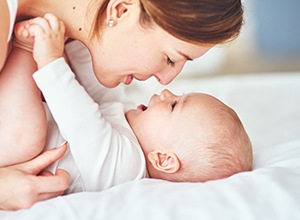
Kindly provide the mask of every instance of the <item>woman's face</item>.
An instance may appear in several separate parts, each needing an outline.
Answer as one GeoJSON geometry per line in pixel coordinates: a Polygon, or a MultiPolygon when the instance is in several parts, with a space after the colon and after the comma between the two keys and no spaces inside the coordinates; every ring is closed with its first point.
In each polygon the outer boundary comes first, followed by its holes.
{"type": "Polygon", "coordinates": [[[107,87],[114,87],[122,83],[129,85],[134,79],[143,81],[153,76],[163,85],[170,83],[180,72],[187,61],[192,60],[205,54],[212,46],[200,46],[185,42],[174,37],[156,25],[148,28],[141,27],[137,18],[128,18],[126,22],[120,21],[113,27],[105,27],[101,34],[101,39],[95,38],[88,46],[92,56],[95,74],[100,83],[107,87]]]}

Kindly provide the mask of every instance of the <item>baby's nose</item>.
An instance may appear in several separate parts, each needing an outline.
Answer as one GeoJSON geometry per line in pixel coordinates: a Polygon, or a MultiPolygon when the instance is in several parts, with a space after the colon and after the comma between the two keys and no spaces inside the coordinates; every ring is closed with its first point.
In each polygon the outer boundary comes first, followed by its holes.
{"type": "Polygon", "coordinates": [[[160,96],[160,100],[163,101],[170,96],[173,95],[169,90],[165,89],[161,92],[160,96]]]}

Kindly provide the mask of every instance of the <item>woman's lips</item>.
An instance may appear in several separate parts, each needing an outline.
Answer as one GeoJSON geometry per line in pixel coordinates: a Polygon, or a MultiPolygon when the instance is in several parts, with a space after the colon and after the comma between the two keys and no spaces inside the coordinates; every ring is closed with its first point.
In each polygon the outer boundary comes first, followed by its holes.
{"type": "Polygon", "coordinates": [[[132,75],[128,75],[125,80],[124,84],[127,85],[131,84],[134,78],[135,77],[131,74],[132,75]]]}

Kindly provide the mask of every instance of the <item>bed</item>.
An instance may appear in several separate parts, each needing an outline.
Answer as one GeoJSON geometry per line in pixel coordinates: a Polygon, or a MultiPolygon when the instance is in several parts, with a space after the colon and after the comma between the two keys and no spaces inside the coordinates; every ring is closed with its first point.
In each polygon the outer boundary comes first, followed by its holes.
{"type": "MultiPolygon", "coordinates": [[[[232,220],[236,219],[251,220],[258,219],[269,220],[300,220],[300,214],[300,77],[300,73],[294,72],[287,73],[270,73],[216,76],[196,78],[179,78],[167,87],[176,94],[191,92],[206,92],[214,95],[237,111],[253,143],[254,161],[254,171],[236,174],[228,178],[204,183],[174,183],[151,179],[145,179],[125,183],[101,192],[87,192],[62,196],[35,204],[30,209],[15,211],[0,211],[0,220],[15,220],[22,219],[39,220],[68,219],[72,220],[81,219],[140,220],[152,219],[161,220],[201,219],[210,220],[232,220]]],[[[136,103],[145,103],[153,92],[160,92],[163,87],[152,81],[132,85],[128,90],[129,94],[136,103]]]]}

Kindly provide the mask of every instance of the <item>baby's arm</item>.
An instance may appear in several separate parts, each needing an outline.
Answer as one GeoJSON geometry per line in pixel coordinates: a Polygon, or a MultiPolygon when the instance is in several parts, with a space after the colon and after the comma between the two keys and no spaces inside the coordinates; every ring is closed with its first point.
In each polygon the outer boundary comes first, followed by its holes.
{"type": "MultiPolygon", "coordinates": [[[[63,58],[56,59],[62,55],[56,52],[54,56],[45,56],[53,58],[46,60],[44,54],[49,54],[46,46],[59,42],[63,45],[62,39],[63,35],[59,32],[62,36],[55,35],[57,39],[49,32],[55,31],[40,19],[35,19],[30,22],[31,27],[27,28],[30,34],[35,36],[34,48],[33,49],[34,56],[40,69],[33,75],[36,83],[42,92],[49,108],[61,132],[64,139],[68,141],[72,153],[79,169],[84,177],[91,178],[99,179],[97,175],[93,175],[94,170],[101,170],[101,160],[97,163],[98,157],[101,151],[103,155],[107,155],[107,147],[101,146],[104,141],[101,133],[106,132],[105,137],[110,139],[109,135],[110,129],[105,128],[110,125],[102,116],[97,103],[95,103],[82,86],[77,81],[74,74],[63,58]],[[37,28],[43,28],[42,32],[37,28]],[[47,45],[43,45],[45,41],[47,41],[47,45]],[[43,51],[46,53],[37,54],[43,51]],[[43,48],[43,50],[37,49],[43,48]],[[95,134],[97,139],[95,140],[95,134]]],[[[104,182],[109,177],[101,178],[104,182]]],[[[56,48],[62,48],[58,44],[56,48]]],[[[50,49],[55,48],[53,45],[50,49]]],[[[99,185],[97,181],[97,186],[99,185]]],[[[87,186],[87,188],[92,188],[87,186]]]]}
{"type": "MultiPolygon", "coordinates": [[[[70,68],[65,62],[63,58],[61,58],[44,67],[34,74],[34,78],[37,84],[43,93],[46,101],[63,137],[69,144],[73,156],[81,174],[84,180],[88,179],[88,181],[84,181],[89,184],[95,184],[95,181],[89,181],[94,178],[99,182],[101,179],[105,182],[108,178],[99,178],[98,173],[95,174],[95,171],[101,172],[102,166],[102,160],[99,158],[108,154],[109,148],[106,139],[113,139],[111,135],[112,130],[110,125],[103,117],[99,110],[99,106],[91,98],[86,92],[84,88],[79,84],[70,68]]],[[[85,185],[86,189],[95,188],[85,185]]],[[[110,159],[107,163],[111,163],[110,159]]]]}
{"type": "MultiPolygon", "coordinates": [[[[78,82],[75,78],[74,74],[63,59],[59,59],[35,73],[34,78],[42,91],[55,120],[57,123],[64,139],[68,141],[74,159],[83,179],[87,190],[103,190],[117,183],[120,183],[126,180],[131,180],[140,175],[142,165],[141,158],[143,157],[141,149],[136,145],[132,145],[131,141],[134,137],[129,131],[125,126],[126,122],[122,108],[122,103],[113,103],[114,98],[106,103],[95,103],[83,87],[78,82]],[[110,116],[108,121],[104,116],[101,111],[105,111],[110,116]],[[113,121],[114,125],[109,122],[113,121]]],[[[91,72],[84,72],[87,78],[89,74],[94,74],[91,72]]],[[[102,91],[100,95],[105,95],[105,92],[111,91],[102,91]]]]}
{"type": "MultiPolygon", "coordinates": [[[[118,128],[112,127],[111,123],[104,118],[98,104],[90,96],[75,78],[74,74],[63,58],[54,61],[42,68],[33,75],[36,82],[43,93],[49,108],[61,132],[64,139],[68,141],[73,157],[85,183],[86,190],[100,190],[121,182],[125,180],[134,178],[127,173],[129,173],[135,176],[134,170],[139,170],[140,166],[133,167],[132,161],[136,161],[142,153],[140,149],[130,145],[130,140],[119,132],[118,128]]],[[[116,113],[112,107],[109,113],[118,116],[113,118],[118,121],[123,119],[126,125],[124,114],[122,109],[116,113]]],[[[83,60],[76,61],[82,63],[86,63],[86,58],[83,60]]],[[[94,72],[85,72],[86,77],[94,72]]]]}

